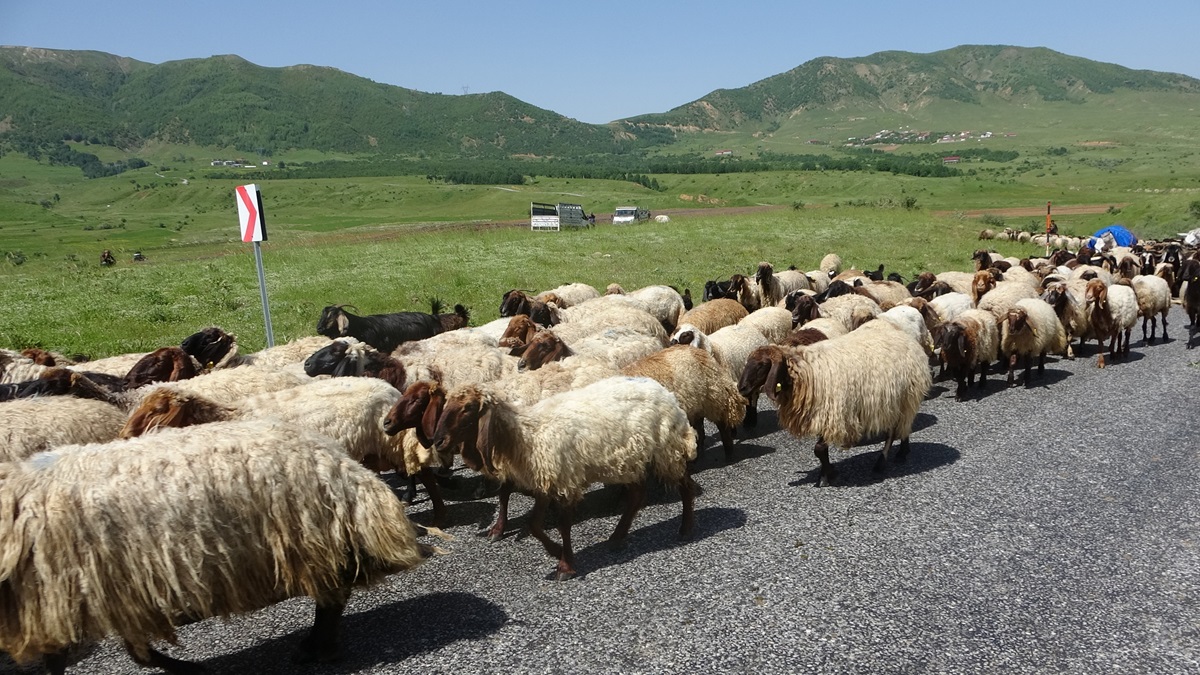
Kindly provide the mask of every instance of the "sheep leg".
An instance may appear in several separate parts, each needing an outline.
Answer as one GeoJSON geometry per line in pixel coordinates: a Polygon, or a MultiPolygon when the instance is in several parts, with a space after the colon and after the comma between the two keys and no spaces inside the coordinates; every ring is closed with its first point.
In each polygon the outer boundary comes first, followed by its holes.
{"type": "Polygon", "coordinates": [[[908,436],[900,440],[900,445],[895,458],[895,463],[905,463],[909,454],[910,448],[908,436]]]}
{"type": "Polygon", "coordinates": [[[873,468],[874,472],[880,472],[884,470],[892,447],[895,439],[895,431],[889,433],[881,452],[873,468]]]}
{"type": "Polygon", "coordinates": [[[1046,354],[1044,352],[1039,354],[1038,369],[1038,373],[1039,377],[1044,376],[1046,354]]]}
{"type": "Polygon", "coordinates": [[[728,425],[719,422],[717,425],[722,444],[724,451],[726,464],[733,461],[734,429],[728,425]]]}
{"type": "Polygon", "coordinates": [[[429,498],[433,512],[433,525],[436,527],[443,527],[445,523],[446,511],[445,503],[440,491],[440,487],[437,481],[433,471],[430,467],[423,467],[418,474],[421,482],[424,486],[429,498]]]}
{"type": "Polygon", "coordinates": [[[1106,367],[1104,355],[1104,350],[1103,339],[1101,336],[1097,336],[1098,350],[1098,355],[1097,368],[1102,369],[1106,367]]]}
{"type": "Polygon", "coordinates": [[[1122,351],[1122,355],[1128,355],[1130,351],[1130,337],[1132,329],[1128,327],[1124,332],[1123,336],[1122,351]]]}
{"type": "Polygon", "coordinates": [[[562,546],[550,539],[544,530],[544,522],[550,498],[543,496],[537,496],[531,513],[530,534],[540,542],[549,556],[556,558],[561,558],[563,550],[562,546]]]}
{"type": "Polygon", "coordinates": [[[1007,374],[1007,384],[1011,387],[1014,383],[1014,372],[1016,368],[1018,356],[1015,352],[1008,356],[1007,374]]]}
{"type": "Polygon", "coordinates": [[[1143,330],[1143,343],[1152,343],[1154,333],[1152,329],[1149,339],[1147,336],[1147,324],[1151,321],[1151,317],[1147,315],[1143,317],[1142,332],[1143,330]]]}
{"type": "Polygon", "coordinates": [[[691,420],[691,425],[695,431],[697,456],[704,450],[704,444],[705,434],[703,417],[698,415],[695,419],[691,420]]]}
{"type": "Polygon", "coordinates": [[[836,474],[829,460],[829,448],[822,438],[818,438],[818,442],[813,449],[814,454],[820,462],[820,473],[817,483],[818,488],[822,485],[823,478],[826,485],[831,484],[836,474]]]}
{"type": "Polygon", "coordinates": [[[509,500],[513,489],[512,483],[508,481],[504,481],[501,485],[498,497],[498,504],[496,521],[490,528],[482,533],[488,536],[489,541],[494,542],[498,541],[502,538],[507,522],[509,500]]]}
{"type": "Polygon", "coordinates": [[[415,501],[417,493],[416,476],[408,475],[406,477],[406,487],[400,498],[405,504],[411,504],[415,501]]]}
{"type": "Polygon", "coordinates": [[[694,529],[694,505],[696,489],[696,485],[690,476],[686,472],[680,484],[682,508],[682,517],[679,535],[680,540],[690,540],[694,529]]]}
{"type": "Polygon", "coordinates": [[[746,410],[746,414],[743,423],[743,428],[752,428],[757,426],[757,411],[758,393],[754,392],[749,398],[746,410]]]}
{"type": "Polygon", "coordinates": [[[624,548],[625,539],[628,534],[634,518],[644,503],[645,489],[645,483],[632,483],[626,486],[626,508],[614,531],[608,540],[611,550],[619,550],[624,548]]]}
{"type": "Polygon", "coordinates": [[[979,381],[978,385],[980,389],[986,389],[986,377],[988,365],[986,362],[981,362],[979,366],[979,381]]]}
{"type": "Polygon", "coordinates": [[[966,389],[970,381],[973,381],[973,371],[968,375],[964,376],[964,367],[960,365],[955,367],[955,377],[957,384],[955,399],[960,402],[966,399],[966,389]]]}
{"type": "Polygon", "coordinates": [[[317,598],[313,625],[307,636],[303,639],[293,660],[298,663],[331,663],[340,657],[340,621],[350,595],[350,588],[338,589],[331,593],[317,598]]]}
{"type": "MultiPolygon", "coordinates": [[[[1163,334],[1163,340],[1166,341],[1168,340],[1167,327],[1167,318],[1169,310],[1162,312],[1163,334]]],[[[1153,332],[1153,326],[1152,328],[1152,334],[1153,332]]]]}
{"type": "Polygon", "coordinates": [[[558,561],[556,577],[556,581],[564,581],[575,576],[573,549],[571,543],[571,531],[574,509],[574,505],[563,505],[560,509],[558,523],[558,528],[562,542],[561,553],[558,561]]]}
{"type": "Polygon", "coordinates": [[[49,675],[65,675],[66,669],[68,662],[67,654],[64,651],[51,654],[43,654],[42,661],[43,666],[49,675]]]}
{"type": "MultiPolygon", "coordinates": [[[[126,641],[125,647],[132,660],[141,667],[156,668],[175,675],[202,675],[207,672],[205,668],[199,664],[194,663],[169,657],[146,645],[144,645],[149,658],[144,659],[140,657],[132,644],[126,641]]],[[[62,660],[65,666],[65,655],[62,660]]]]}

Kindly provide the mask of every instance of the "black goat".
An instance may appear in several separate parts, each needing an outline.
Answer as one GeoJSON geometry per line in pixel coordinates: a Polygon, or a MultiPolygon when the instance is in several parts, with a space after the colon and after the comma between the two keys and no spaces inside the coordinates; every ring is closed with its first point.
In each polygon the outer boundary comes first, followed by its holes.
{"type": "Polygon", "coordinates": [[[407,376],[403,364],[394,358],[373,349],[368,350],[360,348],[352,350],[349,343],[336,341],[316,351],[304,361],[304,372],[311,377],[326,374],[336,377],[353,376],[375,377],[388,382],[400,391],[404,390],[407,376]]]}
{"type": "Polygon", "coordinates": [[[331,305],[324,308],[317,324],[317,333],[330,338],[353,337],[388,355],[399,345],[405,342],[424,339],[443,332],[442,325],[434,315],[420,312],[404,312],[363,316],[354,315],[344,310],[347,305],[331,305]]]}
{"type": "Polygon", "coordinates": [[[873,271],[865,271],[864,276],[873,281],[883,281],[884,264],[880,264],[877,270],[873,271]]]}
{"type": "Polygon", "coordinates": [[[23,382],[0,385],[0,401],[39,396],[74,396],[78,398],[89,398],[115,404],[116,400],[112,390],[97,384],[84,374],[57,367],[52,367],[39,378],[23,382]]]}
{"type": "Polygon", "coordinates": [[[216,326],[205,328],[189,336],[182,341],[181,348],[203,366],[207,367],[211,364],[219,364],[235,346],[235,337],[216,326]]]}
{"type": "Polygon", "coordinates": [[[704,302],[722,298],[737,299],[737,293],[731,280],[723,281],[710,280],[705,282],[705,288],[703,298],[704,302]]]}
{"type": "Polygon", "coordinates": [[[464,328],[469,324],[470,318],[470,312],[466,307],[460,304],[455,305],[452,313],[442,313],[443,305],[440,299],[436,298],[431,298],[431,314],[437,318],[442,327],[442,332],[464,328]]]}

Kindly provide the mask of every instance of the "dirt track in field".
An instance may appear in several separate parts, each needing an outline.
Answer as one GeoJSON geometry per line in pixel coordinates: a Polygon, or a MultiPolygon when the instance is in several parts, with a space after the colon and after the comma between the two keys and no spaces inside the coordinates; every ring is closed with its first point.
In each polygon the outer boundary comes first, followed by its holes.
{"type": "MultiPolygon", "coordinates": [[[[959,214],[966,217],[979,217],[989,214],[1006,217],[1042,216],[1046,211],[1043,206],[1027,207],[985,209],[958,211],[934,211],[933,215],[946,216],[959,214]]],[[[1110,208],[1124,208],[1128,203],[1094,204],[1051,207],[1051,216],[1072,215],[1090,215],[1106,213],[1110,208]]]]}

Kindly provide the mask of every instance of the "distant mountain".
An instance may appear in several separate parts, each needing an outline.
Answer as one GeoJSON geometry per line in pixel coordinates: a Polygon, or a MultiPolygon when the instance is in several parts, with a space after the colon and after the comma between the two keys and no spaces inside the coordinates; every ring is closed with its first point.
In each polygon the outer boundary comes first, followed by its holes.
{"type": "Polygon", "coordinates": [[[425,93],[372,81],[331,68],[303,65],[281,68],[263,68],[234,55],[176,61],[155,65],[101,53],[0,46],[0,130],[54,137],[72,135],[129,148],[151,139],[211,146],[232,146],[244,151],[308,148],[327,151],[419,155],[551,155],[624,152],[648,142],[615,127],[586,124],[531,105],[500,92],[455,96],[425,93]]]}
{"type": "Polygon", "coordinates": [[[1100,111],[1118,129],[1145,111],[1132,104],[1119,111],[1111,98],[1130,91],[1173,97],[1193,107],[1200,92],[1200,80],[1180,75],[1136,70],[1062,54],[1048,49],[1001,46],[963,46],[928,54],[889,51],[854,59],[819,57],[789,71],[737,89],[723,89],[666,112],[643,115],[605,125],[586,124],[537,107],[500,92],[457,96],[427,93],[378,83],[328,67],[301,65],[282,68],[263,68],[234,55],[152,64],[99,52],[0,47],[0,139],[46,141],[70,137],[132,150],[151,140],[235,148],[246,153],[301,149],[394,156],[465,157],[556,156],[626,153],[686,142],[693,132],[727,132],[751,144],[782,129],[794,141],[815,129],[827,129],[823,143],[848,136],[847,120],[916,120],[926,129],[950,129],[982,119],[1012,121],[1023,106],[1042,103],[1077,103],[1100,111]]]}
{"type": "Polygon", "coordinates": [[[1191,95],[1200,94],[1200,80],[1180,75],[1132,69],[1062,54],[1049,49],[1002,46],[962,46],[928,54],[887,51],[856,59],[824,57],[811,60],[790,71],[758,81],[743,88],[716,90],[700,99],[660,114],[648,114],[624,120],[633,128],[660,126],[686,130],[734,131],[746,125],[778,121],[805,110],[865,106],[901,113],[914,112],[941,100],[972,104],[996,101],[1027,102],[1032,100],[1086,102],[1091,95],[1111,93],[1120,89],[1167,92],[1191,95]]]}

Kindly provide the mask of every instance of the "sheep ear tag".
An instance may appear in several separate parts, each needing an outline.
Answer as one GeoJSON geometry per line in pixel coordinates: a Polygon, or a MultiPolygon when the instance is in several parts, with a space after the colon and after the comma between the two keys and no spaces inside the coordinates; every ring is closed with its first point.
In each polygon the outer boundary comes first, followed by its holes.
{"type": "Polygon", "coordinates": [[[778,359],[773,361],[763,386],[763,390],[772,401],[777,401],[777,393],[781,392],[786,383],[780,380],[787,380],[786,368],[784,366],[784,360],[781,355],[778,359]]]}

